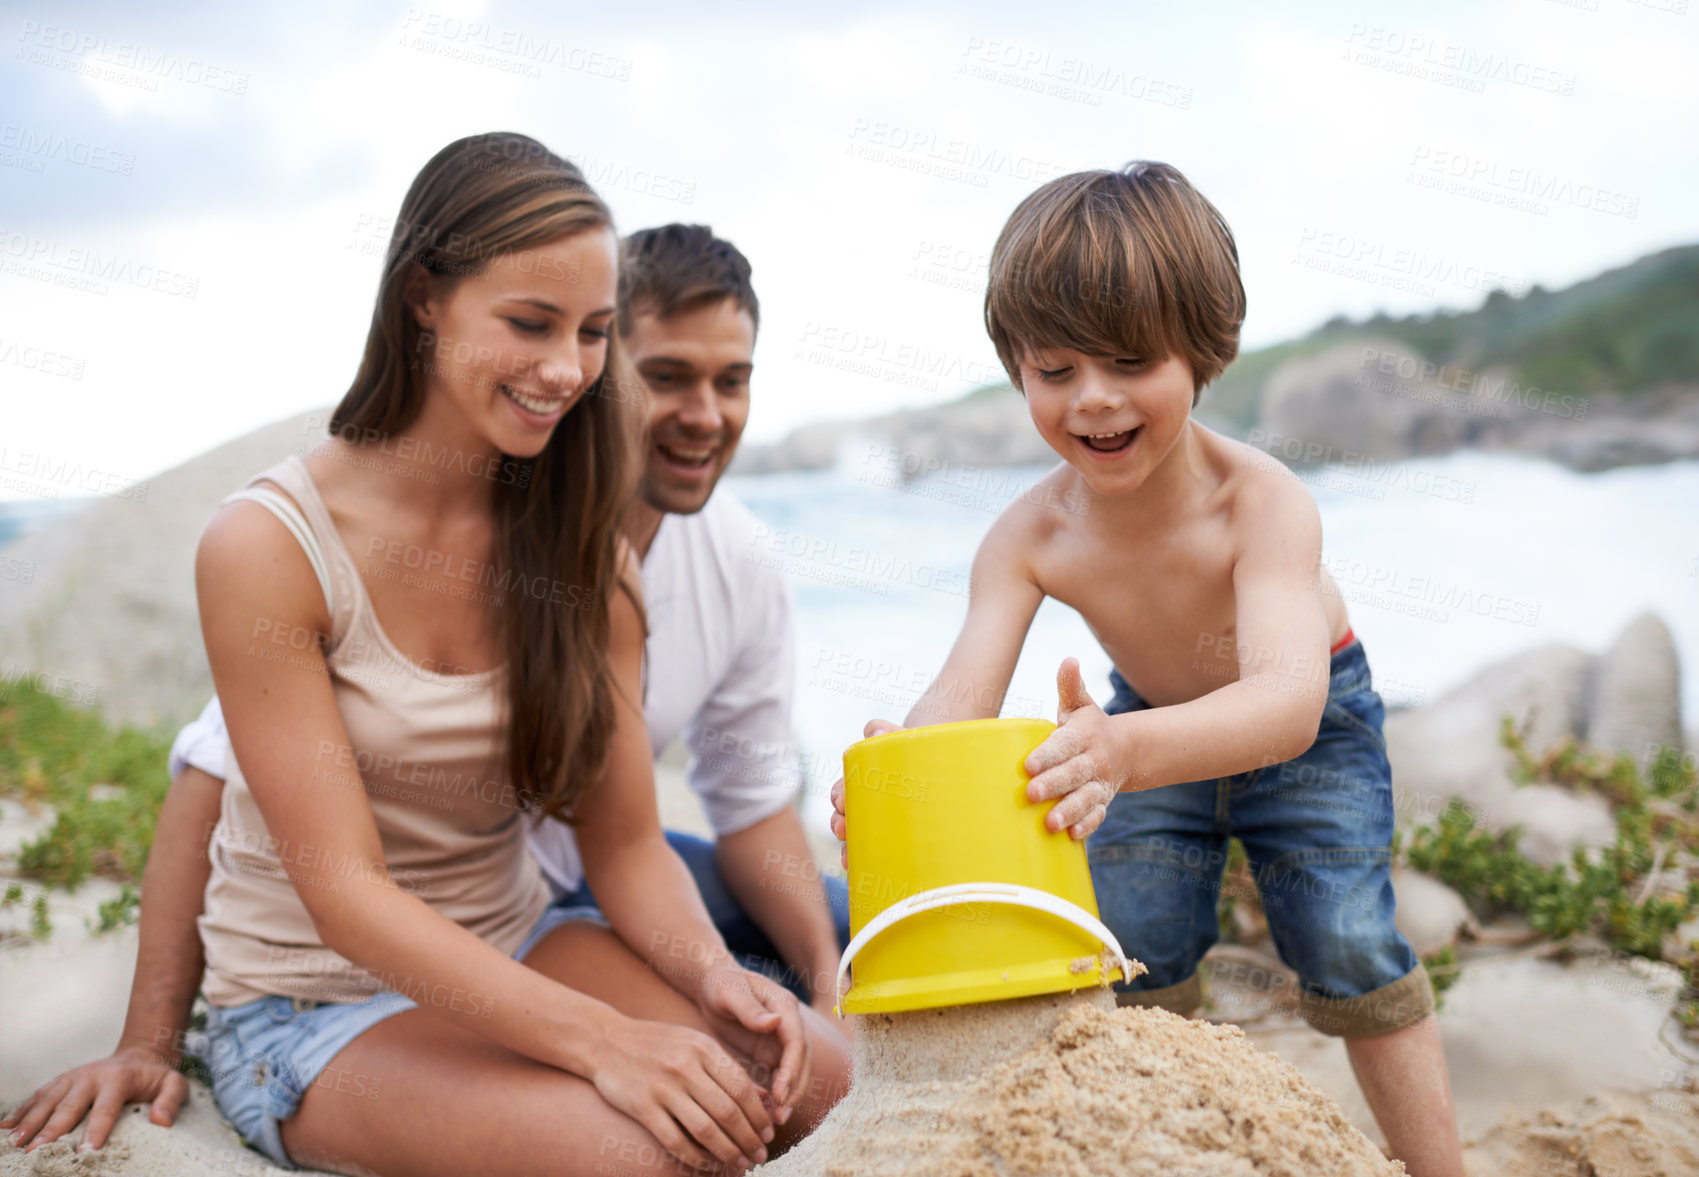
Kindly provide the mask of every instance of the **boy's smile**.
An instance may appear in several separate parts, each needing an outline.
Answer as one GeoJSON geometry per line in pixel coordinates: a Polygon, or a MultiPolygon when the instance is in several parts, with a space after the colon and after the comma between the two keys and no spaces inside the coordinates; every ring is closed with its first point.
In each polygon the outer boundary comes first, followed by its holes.
{"type": "Polygon", "coordinates": [[[1117,432],[1096,433],[1076,436],[1095,457],[1108,457],[1120,454],[1130,449],[1141,427],[1136,426],[1130,429],[1117,432]]]}
{"type": "Polygon", "coordinates": [[[1156,362],[1138,358],[1092,355],[1063,347],[1032,350],[1020,363],[1021,381],[1035,425],[1050,446],[1083,476],[1093,492],[1122,495],[1138,488],[1165,459],[1183,432],[1191,410],[1194,390],[1190,366],[1177,351],[1156,362]]]}

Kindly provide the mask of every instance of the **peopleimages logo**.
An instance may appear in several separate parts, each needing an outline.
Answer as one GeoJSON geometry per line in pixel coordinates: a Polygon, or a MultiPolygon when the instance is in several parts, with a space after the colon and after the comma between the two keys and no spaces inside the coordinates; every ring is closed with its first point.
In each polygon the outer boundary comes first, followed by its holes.
{"type": "MultiPolygon", "coordinates": [[[[53,53],[70,55],[72,59],[82,58],[130,75],[139,88],[156,91],[160,80],[173,80],[238,95],[246,94],[251,75],[177,53],[158,51],[127,41],[113,41],[103,35],[25,20],[19,38],[25,45],[16,56],[31,63],[69,68],[53,57],[53,53]]],[[[73,72],[96,73],[85,66],[73,72]]]]}
{"type": "Polygon", "coordinates": [[[107,290],[103,283],[112,282],[194,300],[198,292],[199,278],[159,266],[142,263],[97,249],[0,229],[0,260],[5,272],[39,278],[105,295],[107,290]]]}
{"type": "MultiPolygon", "coordinates": [[[[1442,365],[1406,354],[1365,347],[1361,352],[1360,367],[1445,392],[1457,393],[1466,400],[1486,405],[1509,405],[1566,419],[1586,421],[1590,404],[1586,398],[1544,390],[1532,385],[1524,386],[1504,373],[1477,372],[1457,365],[1442,365]]],[[[1397,396],[1415,396],[1412,390],[1398,389],[1397,396]]]]}
{"type": "Polygon", "coordinates": [[[53,160],[126,176],[132,175],[136,159],[134,155],[56,133],[41,131],[14,123],[0,124],[0,149],[19,152],[33,160],[42,161],[53,160]]]}

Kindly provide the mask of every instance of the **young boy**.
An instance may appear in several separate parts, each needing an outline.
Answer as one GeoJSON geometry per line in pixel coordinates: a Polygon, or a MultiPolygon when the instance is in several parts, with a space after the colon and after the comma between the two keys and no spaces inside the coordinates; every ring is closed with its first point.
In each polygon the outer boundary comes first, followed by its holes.
{"type": "MultiPolygon", "coordinates": [[[[1454,1112],[1426,974],[1395,925],[1389,875],[1393,812],[1380,702],[1339,593],[1322,567],[1319,512],[1303,484],[1266,455],[1207,430],[1189,417],[1201,391],[1236,357],[1245,304],[1235,243],[1222,215],[1171,165],[1137,161],[1123,169],[1065,175],[1033,193],[1015,210],[993,249],[985,308],[987,328],[1040,433],[1065,461],[999,517],[977,552],[968,615],[943,671],[907,717],[908,726],[991,717],[1009,684],[1029,625],[1046,595],[1076,608],[1114,662],[1113,699],[1102,709],[1091,700],[1072,657],[1059,668],[1059,729],[1028,757],[1030,801],[1054,801],[1046,826],[1087,842],[1102,919],[1149,973],[1118,987],[1120,1001],[1190,1012],[1202,1002],[1197,966],[1217,935],[1216,899],[1229,835],[1243,841],[1279,955],[1300,976],[1300,1012],[1321,1032],[1343,1037],[1364,1094],[1394,1153],[1415,1177],[1462,1174],[1454,1112]],[[1084,506],[1066,513],[1045,507],[1058,501],[1084,506]]],[[[841,786],[833,831],[843,837],[841,786]]]]}

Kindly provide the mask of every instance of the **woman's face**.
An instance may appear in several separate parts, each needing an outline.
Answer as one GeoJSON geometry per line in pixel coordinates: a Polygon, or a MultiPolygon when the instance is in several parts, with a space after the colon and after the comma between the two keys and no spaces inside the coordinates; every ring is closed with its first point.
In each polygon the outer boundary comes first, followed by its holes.
{"type": "Polygon", "coordinates": [[[614,314],[617,285],[617,242],[610,227],[588,229],[537,247],[498,255],[477,274],[445,281],[418,271],[409,287],[409,302],[423,332],[410,362],[424,371],[427,403],[462,417],[469,432],[499,452],[524,459],[540,454],[556,425],[604,370],[614,314]]]}

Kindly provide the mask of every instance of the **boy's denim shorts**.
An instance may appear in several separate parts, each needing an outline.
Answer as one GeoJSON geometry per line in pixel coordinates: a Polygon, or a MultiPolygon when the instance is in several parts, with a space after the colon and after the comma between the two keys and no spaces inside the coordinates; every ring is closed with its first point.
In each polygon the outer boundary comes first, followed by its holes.
{"type": "MultiPolygon", "coordinates": [[[[284,1169],[295,1169],[281,1141],[281,1122],[295,1115],[308,1088],[318,1085],[355,1098],[378,1099],[381,1080],[328,1066],[337,1054],[360,1034],[386,1018],[417,1007],[417,1003],[398,992],[385,990],[358,1002],[324,1002],[274,995],[231,1007],[208,1006],[205,1032],[188,1035],[186,1049],[210,1070],[216,1106],[246,1141],[284,1169]]],[[[546,909],[513,957],[521,961],[547,932],[562,924],[583,919],[605,922],[596,906],[551,906],[546,909]]]]}
{"type": "MultiPolygon", "coordinates": [[[[1203,1003],[1198,965],[1218,937],[1217,906],[1230,835],[1242,840],[1278,956],[1298,974],[1298,1009],[1322,1033],[1357,1038],[1389,1032],[1419,1021],[1433,1010],[1433,995],[1425,971],[1395,923],[1389,862],[1394,816],[1390,771],[1382,732],[1383,710],[1360,642],[1353,640],[1332,655],[1326,708],[1313,746],[1293,760],[1223,778],[1171,785],[1117,796],[1086,845],[1101,916],[1126,951],[1150,970],[1132,983],[1116,985],[1121,1004],[1156,1005],[1187,1014],[1203,1003]]],[[[1146,705],[1114,671],[1110,715],[1145,709],[1146,705]]]]}

